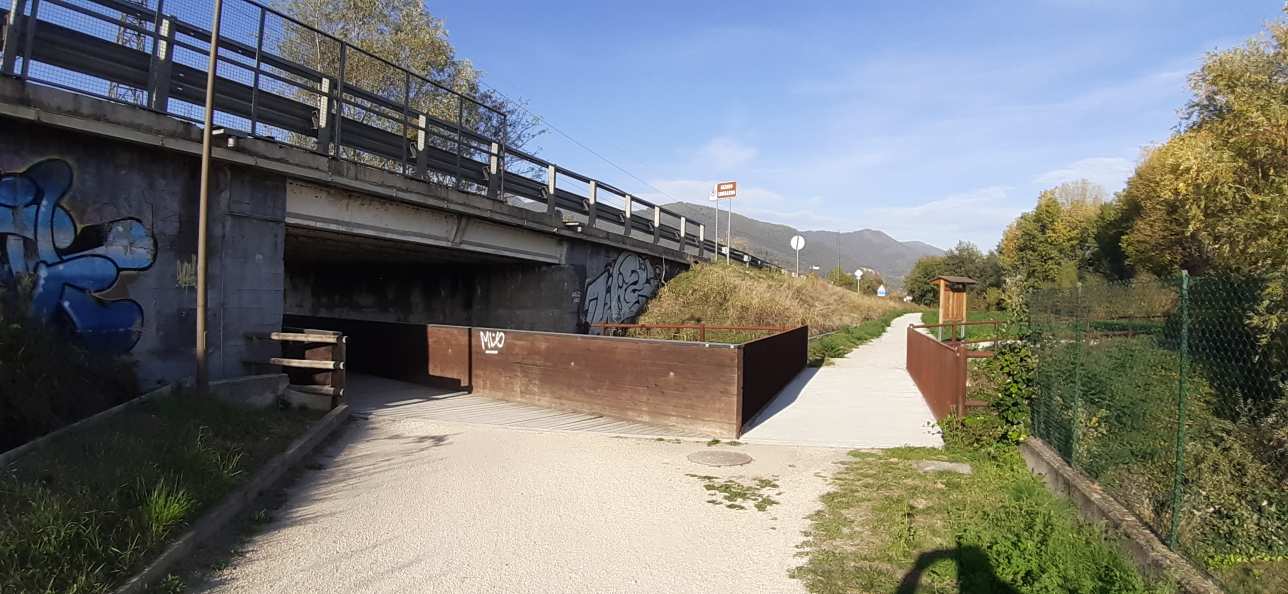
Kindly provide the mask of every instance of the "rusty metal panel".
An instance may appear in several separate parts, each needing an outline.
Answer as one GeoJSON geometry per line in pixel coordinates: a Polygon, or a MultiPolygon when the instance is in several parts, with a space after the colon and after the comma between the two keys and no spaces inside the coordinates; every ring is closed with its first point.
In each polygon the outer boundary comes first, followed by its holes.
{"type": "Polygon", "coordinates": [[[454,383],[456,387],[469,388],[471,375],[470,362],[470,327],[431,325],[426,327],[427,351],[427,368],[429,376],[434,380],[446,384],[454,383]]]}
{"type": "Polygon", "coordinates": [[[808,337],[808,326],[801,327],[740,345],[742,382],[740,398],[741,407],[740,422],[746,424],[803,370],[807,363],[808,337]]]}
{"type": "Polygon", "coordinates": [[[740,428],[738,378],[739,351],[731,346],[624,338],[490,329],[471,329],[471,345],[473,386],[475,394],[688,429],[722,437],[736,437],[740,428]]]}
{"type": "Polygon", "coordinates": [[[962,410],[964,405],[967,359],[962,348],[947,345],[909,326],[907,335],[906,368],[937,421],[962,410]]]}

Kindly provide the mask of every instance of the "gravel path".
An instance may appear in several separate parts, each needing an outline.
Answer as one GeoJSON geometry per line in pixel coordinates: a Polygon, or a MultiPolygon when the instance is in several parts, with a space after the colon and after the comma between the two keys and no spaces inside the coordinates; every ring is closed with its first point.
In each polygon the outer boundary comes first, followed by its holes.
{"type": "Polygon", "coordinates": [[[674,442],[579,433],[522,431],[404,417],[356,419],[341,437],[320,453],[261,532],[249,539],[228,567],[210,576],[198,591],[227,593],[428,592],[659,592],[674,594],[693,592],[784,593],[805,591],[788,573],[799,564],[797,546],[837,461],[846,457],[843,450],[759,445],[713,446],[752,455],[752,464],[714,469],[687,461],[686,454],[711,449],[704,442],[674,442]],[[759,491],[779,502],[762,511],[712,504],[703,484],[713,481],[688,475],[708,475],[751,485],[758,479],[772,479],[777,485],[759,491]]]}

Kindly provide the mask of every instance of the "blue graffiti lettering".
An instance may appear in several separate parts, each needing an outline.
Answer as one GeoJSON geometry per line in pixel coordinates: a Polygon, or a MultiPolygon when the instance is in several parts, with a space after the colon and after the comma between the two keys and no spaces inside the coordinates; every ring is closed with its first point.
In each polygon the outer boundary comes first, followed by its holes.
{"type": "Polygon", "coordinates": [[[73,174],[70,164],[60,159],[49,159],[34,164],[21,173],[0,173],[0,284],[9,283],[21,276],[32,275],[35,279],[31,307],[32,315],[48,323],[64,325],[91,349],[115,353],[129,352],[141,337],[143,324],[143,308],[131,299],[105,299],[96,295],[114,288],[122,271],[142,271],[153,265],[156,249],[154,238],[141,221],[132,218],[120,219],[104,224],[78,227],[71,213],[60,203],[72,188],[73,174]]]}

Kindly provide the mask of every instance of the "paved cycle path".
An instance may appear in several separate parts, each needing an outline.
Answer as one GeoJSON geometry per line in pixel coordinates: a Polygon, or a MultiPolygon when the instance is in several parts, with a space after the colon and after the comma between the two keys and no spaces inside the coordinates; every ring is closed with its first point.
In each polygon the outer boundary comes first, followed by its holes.
{"type": "Polygon", "coordinates": [[[901,446],[942,447],[942,442],[931,413],[906,369],[907,326],[919,322],[920,314],[909,314],[895,319],[883,335],[821,368],[807,368],[790,384],[752,421],[741,440],[752,443],[853,448],[885,448],[901,446]]]}

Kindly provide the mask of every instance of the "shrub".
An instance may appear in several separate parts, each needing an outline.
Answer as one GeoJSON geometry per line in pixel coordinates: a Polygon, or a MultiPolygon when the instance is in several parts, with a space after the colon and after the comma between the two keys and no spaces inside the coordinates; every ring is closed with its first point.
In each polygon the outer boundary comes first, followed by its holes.
{"type": "Polygon", "coordinates": [[[17,283],[17,288],[6,289],[0,287],[0,376],[0,452],[15,447],[39,436],[125,401],[138,393],[133,364],[122,358],[99,355],[88,351],[58,330],[28,316],[25,304],[30,302],[26,283],[17,283]]]}

